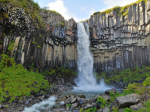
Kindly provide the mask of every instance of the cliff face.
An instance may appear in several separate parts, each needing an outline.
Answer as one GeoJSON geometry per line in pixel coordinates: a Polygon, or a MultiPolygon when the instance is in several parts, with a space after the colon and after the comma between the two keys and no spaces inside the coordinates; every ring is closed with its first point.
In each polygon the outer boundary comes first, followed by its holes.
{"type": "Polygon", "coordinates": [[[38,19],[31,17],[28,13],[27,14],[23,8],[17,7],[11,4],[6,4],[6,5],[1,3],[0,6],[0,55],[3,51],[6,53],[11,42],[15,44],[14,45],[12,52],[12,56],[14,56],[17,63],[22,63],[26,68],[30,67],[31,63],[34,63],[35,67],[40,68],[40,69],[49,67],[58,66],[65,66],[69,67],[76,68],[76,60],[77,56],[76,45],[76,22],[72,19],[68,20],[70,21],[65,21],[63,17],[61,15],[54,13],[56,12],[41,10],[39,13],[42,19],[42,23],[44,23],[45,28],[40,28],[38,19]]]}
{"type": "MultiPolygon", "coordinates": [[[[14,48],[13,46],[12,56],[14,56],[17,63],[22,63],[25,67],[29,67],[33,62],[36,68],[44,68],[56,66],[64,66],[69,67],[76,68],[77,52],[77,26],[76,22],[72,19],[66,21],[61,15],[56,13],[52,11],[43,10],[39,11],[39,15],[43,24],[46,27],[44,28],[39,25],[39,19],[33,17],[22,8],[15,6],[11,4],[4,4],[0,3],[0,55],[3,51],[6,53],[11,42],[14,42],[14,48]]],[[[150,65],[150,4],[150,0],[147,0],[147,2],[142,1],[142,2],[132,5],[124,9],[124,11],[129,13],[124,14],[120,14],[117,10],[113,10],[109,13],[96,13],[89,18],[86,22],[89,24],[91,37],[90,36],[91,44],[91,50],[94,56],[94,68],[98,71],[105,70],[122,69],[136,67],[134,66],[150,65]]]]}
{"type": "Polygon", "coordinates": [[[119,14],[116,10],[112,10],[111,13],[106,14],[104,13],[96,13],[90,17],[90,19],[86,21],[90,25],[91,37],[91,49],[94,55],[94,65],[96,69],[101,70],[107,70],[125,68],[129,68],[137,66],[148,65],[150,64],[150,0],[147,0],[147,2],[142,1],[142,2],[130,6],[126,9],[124,10],[128,10],[128,11],[127,15],[119,14]]]}

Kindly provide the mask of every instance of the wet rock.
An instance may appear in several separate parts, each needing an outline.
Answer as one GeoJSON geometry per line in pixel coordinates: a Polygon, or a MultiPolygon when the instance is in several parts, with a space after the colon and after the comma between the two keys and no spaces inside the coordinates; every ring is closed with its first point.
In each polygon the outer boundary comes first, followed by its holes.
{"type": "Polygon", "coordinates": [[[80,95],[80,98],[84,98],[85,99],[86,98],[85,95],[80,95]]]}
{"type": "Polygon", "coordinates": [[[116,93],[118,91],[115,89],[108,89],[110,90],[106,90],[105,93],[105,94],[109,95],[110,93],[111,92],[116,93]]]}
{"type": "Polygon", "coordinates": [[[131,109],[135,111],[140,110],[138,109],[143,108],[143,106],[140,102],[139,104],[130,106],[131,109]]]}
{"type": "Polygon", "coordinates": [[[140,96],[138,94],[132,93],[134,94],[129,94],[121,97],[117,97],[117,100],[116,98],[119,108],[129,107],[128,106],[138,103],[140,100],[140,96]]]}
{"type": "Polygon", "coordinates": [[[66,99],[66,97],[61,97],[56,100],[57,103],[64,102],[66,99]]]}

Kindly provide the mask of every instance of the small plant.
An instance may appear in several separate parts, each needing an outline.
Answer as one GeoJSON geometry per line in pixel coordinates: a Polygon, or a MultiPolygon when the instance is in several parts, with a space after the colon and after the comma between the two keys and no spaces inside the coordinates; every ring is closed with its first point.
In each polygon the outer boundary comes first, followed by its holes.
{"type": "Polygon", "coordinates": [[[42,47],[38,45],[37,47],[40,48],[42,47]]]}
{"type": "Polygon", "coordinates": [[[40,34],[39,37],[42,37],[42,34],[40,34]]]}
{"type": "Polygon", "coordinates": [[[107,104],[107,100],[106,100],[102,97],[101,96],[97,99],[98,100],[96,101],[101,103],[101,107],[104,108],[107,104]]]}
{"type": "Polygon", "coordinates": [[[71,108],[71,104],[67,104],[67,107],[71,108]]]}

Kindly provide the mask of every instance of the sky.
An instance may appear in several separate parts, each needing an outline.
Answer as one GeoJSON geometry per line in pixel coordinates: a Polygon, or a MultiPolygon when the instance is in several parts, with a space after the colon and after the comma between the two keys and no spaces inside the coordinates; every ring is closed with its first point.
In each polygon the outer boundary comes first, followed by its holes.
{"type": "Polygon", "coordinates": [[[33,0],[39,4],[41,8],[46,7],[48,7],[50,10],[54,10],[58,12],[67,20],[71,18],[75,18],[74,19],[76,22],[87,19],[95,12],[99,11],[101,12],[109,8],[111,8],[115,6],[122,6],[138,1],[136,0],[33,0]]]}

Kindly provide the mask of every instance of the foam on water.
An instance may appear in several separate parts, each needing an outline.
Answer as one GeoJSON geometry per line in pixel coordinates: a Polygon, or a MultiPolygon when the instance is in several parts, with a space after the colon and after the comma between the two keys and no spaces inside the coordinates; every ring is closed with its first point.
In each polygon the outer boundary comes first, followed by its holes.
{"type": "Polygon", "coordinates": [[[52,96],[50,98],[39,103],[37,103],[29,107],[25,107],[24,111],[22,112],[42,112],[39,110],[43,109],[41,110],[46,110],[52,108],[56,103],[55,104],[56,97],[52,96]]]}

